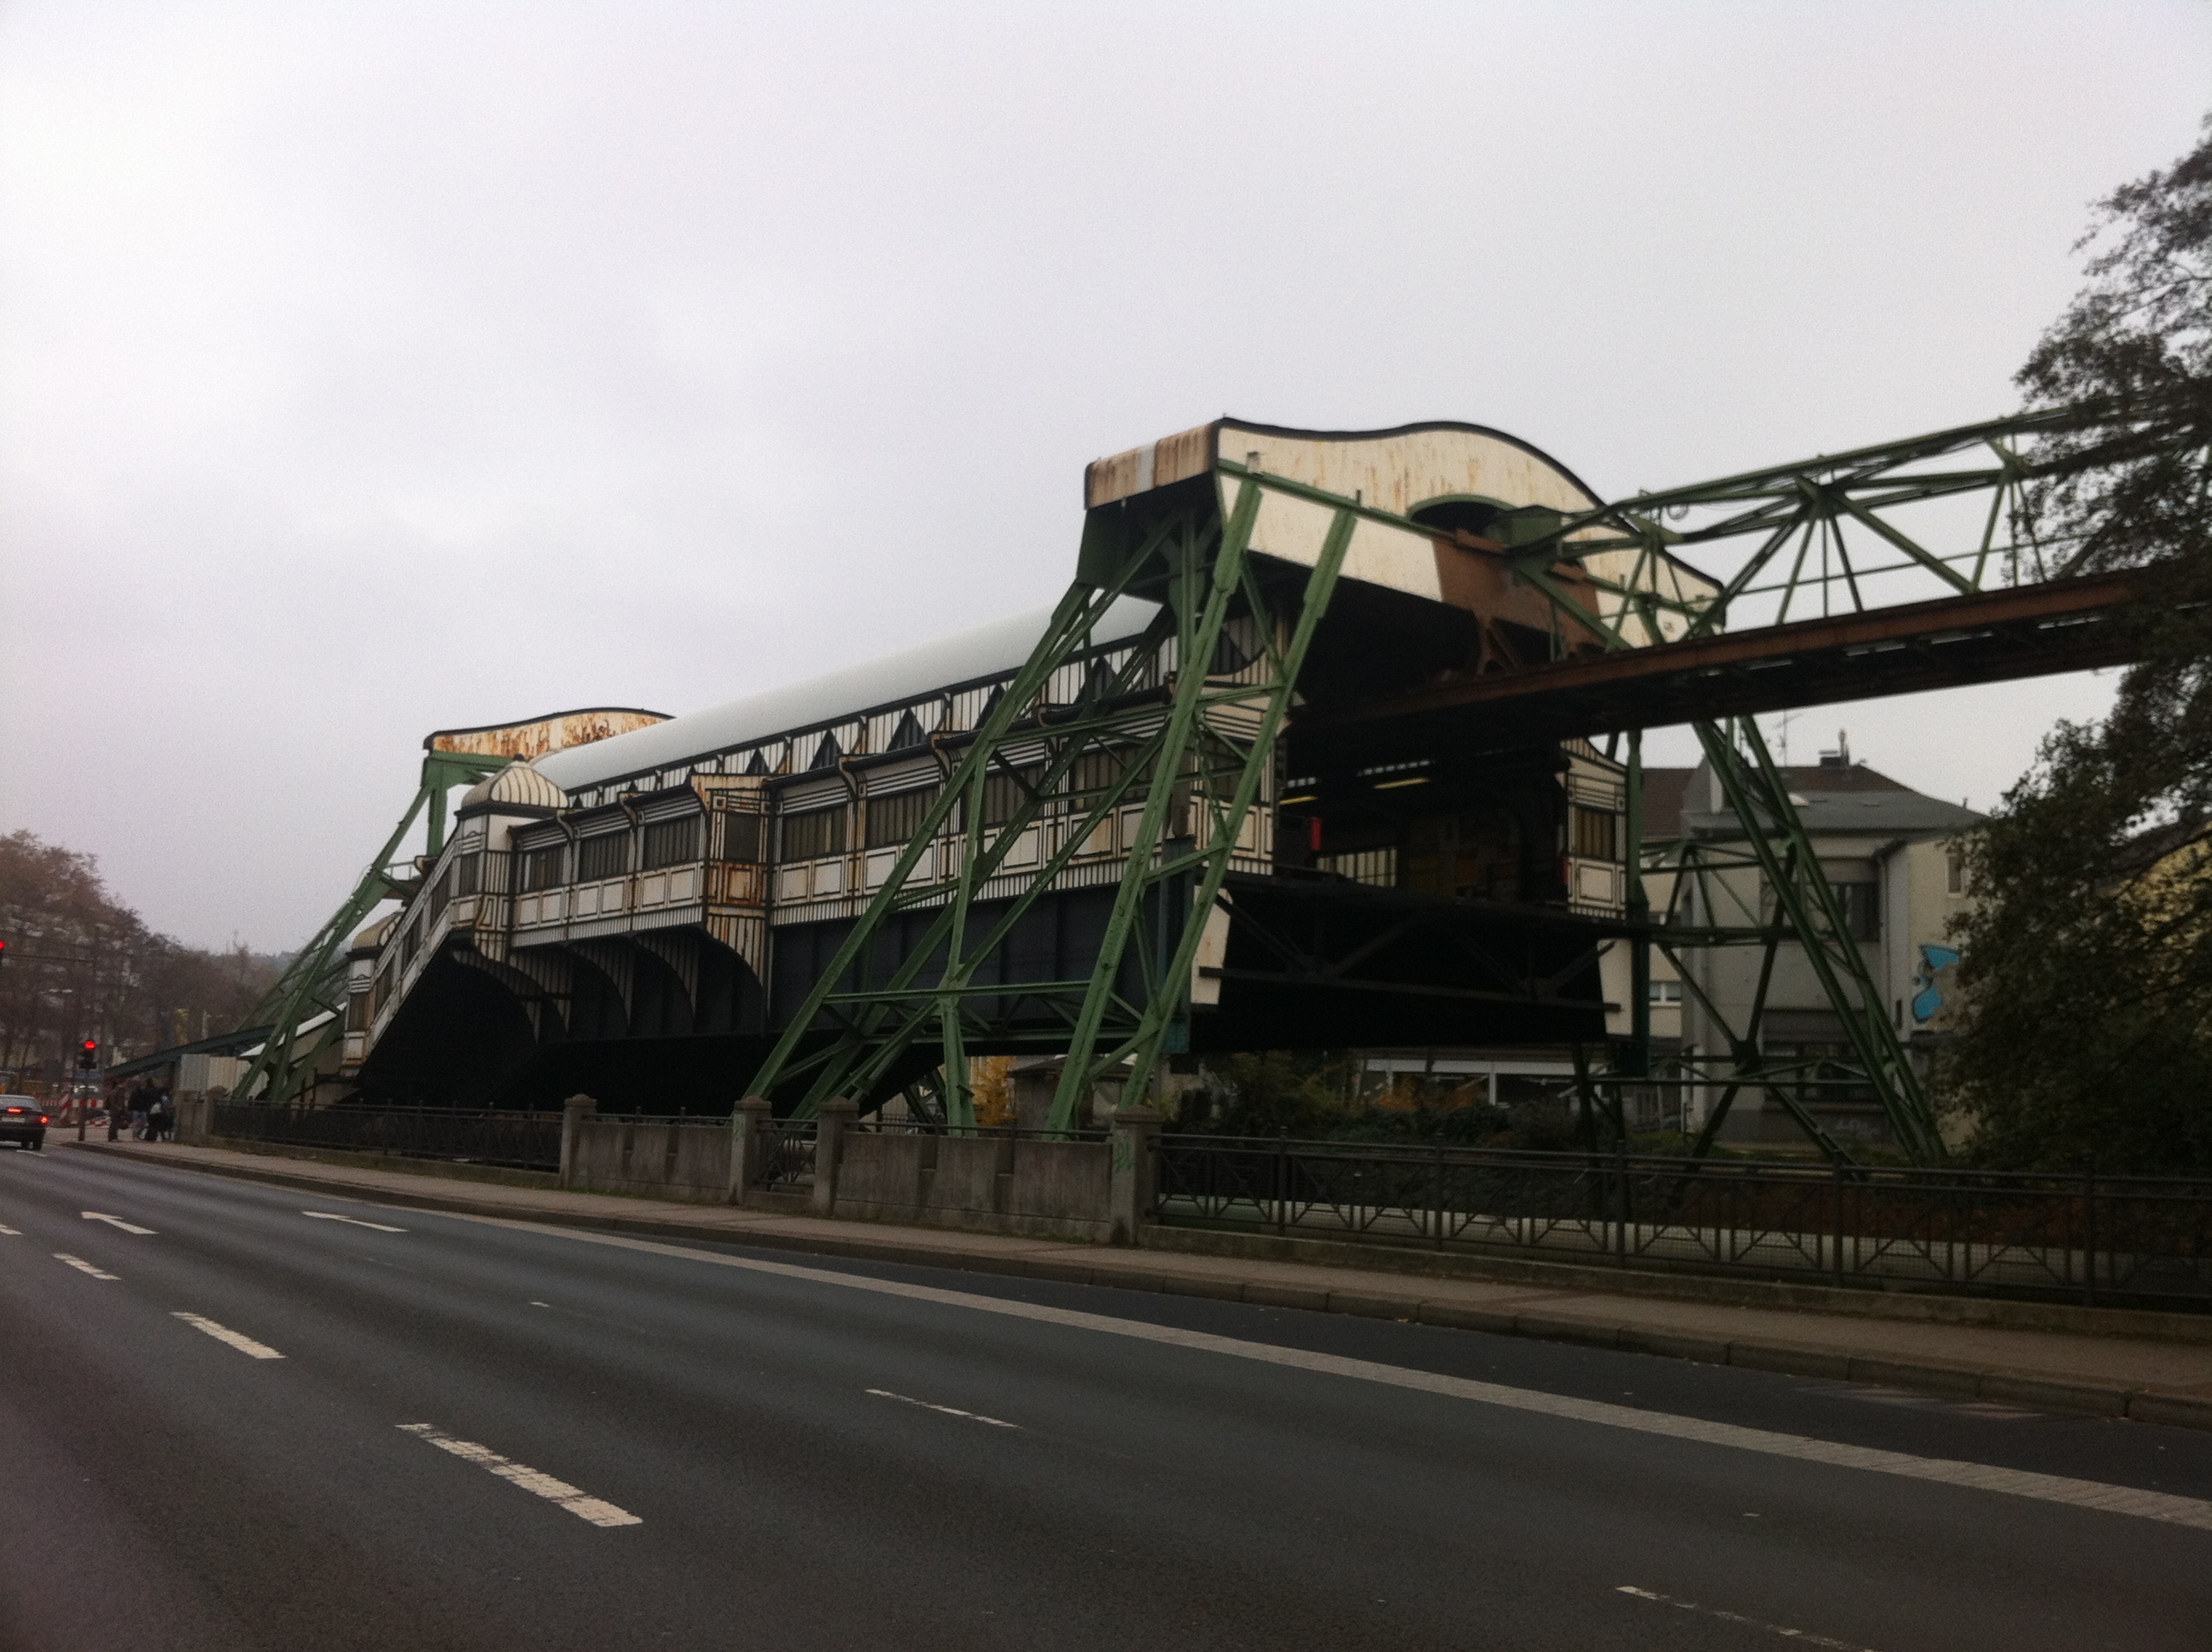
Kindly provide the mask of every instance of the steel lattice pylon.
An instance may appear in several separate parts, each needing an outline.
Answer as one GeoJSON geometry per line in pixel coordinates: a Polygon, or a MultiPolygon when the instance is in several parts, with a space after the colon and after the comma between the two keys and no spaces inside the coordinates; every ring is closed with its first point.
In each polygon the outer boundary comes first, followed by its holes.
{"type": "Polygon", "coordinates": [[[381,848],[365,868],[348,898],[298,953],[244,1024],[268,1026],[270,1034],[233,1090],[235,1096],[275,1102],[290,1100],[312,1081],[321,1057],[343,1032],[346,946],[356,928],[380,903],[404,891],[404,881],[393,872],[393,859],[417,819],[427,815],[428,854],[434,859],[444,844],[447,795],[452,787],[479,781],[506,766],[507,758],[434,751],[424,756],[416,792],[381,848]],[[327,1014],[310,1047],[299,1048],[301,1034],[317,1016],[327,1014]]]}
{"type": "Polygon", "coordinates": [[[1352,507],[1337,511],[1317,562],[1296,586],[1266,586],[1246,554],[1262,485],[1246,478],[1224,521],[1212,510],[1182,510],[1153,525],[1135,544],[1089,544],[1085,574],[1061,601],[1042,641],[972,737],[899,860],[817,981],[748,1088],[763,1096],[803,1075],[802,1114],[832,1096],[868,1094],[917,1043],[941,1051],[945,1115],[956,1126],[974,1123],[964,1049],[978,1033],[1009,1042],[1006,1028],[988,1028],[986,1006],[1048,1001],[1063,1012],[1063,1025],[1045,1042],[1067,1054],[1050,1121],[1066,1130],[1102,1076],[1127,1063],[1126,1094],[1141,1094],[1188,1011],[1188,986],[1201,933],[1261,793],[1314,630],[1326,610],[1355,519],[1352,507]],[[1087,981],[977,983],[973,977],[1095,829],[1141,785],[1145,801],[1094,971],[1087,981]],[[1087,754],[1109,758],[1114,776],[1082,796],[1083,823],[1010,902],[994,904],[987,924],[973,922],[980,889],[1087,754]],[[1162,615],[1117,669],[1059,715],[1036,703],[1053,672],[1090,653],[1091,629],[1115,600],[1138,584],[1165,594],[1162,615]],[[878,985],[862,973],[873,941],[895,914],[933,906],[933,922],[878,985]],[[950,878],[916,879],[923,849],[956,811],[963,827],[957,870],[950,878]],[[1054,754],[1033,780],[1003,757],[1009,743],[1048,732],[1054,754]],[[1004,821],[988,821],[985,785],[994,773],[1012,777],[1024,794],[1004,821]],[[1252,660],[1223,660],[1231,619],[1242,616],[1257,647],[1252,660]],[[1124,960],[1134,952],[1137,999],[1123,993],[1124,960]]]}

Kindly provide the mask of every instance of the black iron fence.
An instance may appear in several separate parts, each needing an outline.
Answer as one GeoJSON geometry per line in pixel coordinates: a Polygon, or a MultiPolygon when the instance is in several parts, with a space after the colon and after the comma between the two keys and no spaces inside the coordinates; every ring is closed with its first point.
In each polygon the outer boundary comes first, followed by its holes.
{"type": "Polygon", "coordinates": [[[211,1133],[218,1138],[383,1153],[556,1172],[560,1169],[562,1116],[560,1113],[495,1112],[466,1108],[316,1107],[221,1101],[212,1105],[211,1133]]]}
{"type": "Polygon", "coordinates": [[[1157,1219],[1165,1223],[1428,1247],[1561,1261],[1752,1275],[1861,1286],[1922,1286],[1959,1291],[2065,1297],[2091,1303],[2212,1309],[2212,1180],[1858,1167],[1169,1135],[1158,1139],[1157,1219]]]}
{"type": "Polygon", "coordinates": [[[760,1185],[767,1189],[790,1192],[813,1185],[817,1141],[817,1121],[785,1119],[774,1121],[767,1130],[767,1146],[760,1185]]]}

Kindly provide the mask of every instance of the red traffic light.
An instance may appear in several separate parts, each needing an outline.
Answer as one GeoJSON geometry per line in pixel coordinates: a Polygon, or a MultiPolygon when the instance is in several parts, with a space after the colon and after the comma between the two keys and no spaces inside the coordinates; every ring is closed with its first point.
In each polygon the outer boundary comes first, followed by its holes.
{"type": "Polygon", "coordinates": [[[97,1040],[87,1039],[83,1041],[82,1048],[86,1054],[89,1055],[96,1053],[98,1047],[97,1040]]]}

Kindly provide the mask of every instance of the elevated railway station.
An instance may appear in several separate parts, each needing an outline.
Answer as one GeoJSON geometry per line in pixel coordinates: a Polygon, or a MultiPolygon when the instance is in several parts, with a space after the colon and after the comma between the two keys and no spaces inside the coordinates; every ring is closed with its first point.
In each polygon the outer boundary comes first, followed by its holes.
{"type": "MultiPolygon", "coordinates": [[[[950,1040],[966,1054],[1062,1049],[1102,968],[1122,1011],[1153,1000],[1161,967],[1186,950],[1165,1053],[1314,1045],[1600,1041],[1629,983],[1600,969],[1603,923],[1626,912],[1622,769],[1585,743],[1516,738],[1445,744],[1328,781],[1304,780],[1289,725],[1308,708],[1350,703],[1599,651],[1595,633],[1558,626],[1541,593],[1516,585],[1484,527],[1529,504],[1553,514],[1599,502],[1560,465],[1497,432],[1443,424],[1366,436],[1296,432],[1221,422],[1090,467],[1083,556],[1117,592],[1070,625],[1051,611],[1018,616],[816,681],[516,761],[475,785],[404,905],[355,938],[336,1081],[384,1099],[543,1104],[580,1086],[618,1106],[726,1105],[782,1036],[802,1058],[836,1039],[908,964],[943,970],[950,916],[964,933],[950,1040]],[[1199,612],[1232,501],[1221,455],[1325,489],[1344,486],[1406,521],[1358,518],[1335,538],[1328,506],[1279,495],[1255,511],[1232,600],[1199,612]],[[855,961],[837,955],[893,887],[898,908],[855,961]],[[1057,627],[1062,645],[1044,670],[1028,671],[1057,627]],[[1158,874],[1128,900],[1132,865],[1158,874]],[[1193,688],[1205,702],[1172,729],[1193,688]],[[1220,885],[1198,904],[1209,863],[1220,885]]],[[[881,1094],[946,1064],[943,1013],[870,1078],[881,1094]]],[[[433,736],[434,750],[500,755],[532,744],[525,726],[433,736]]],[[[1669,561],[1658,582],[1674,600],[1710,593],[1711,581],[1669,561]]]]}
{"type": "Polygon", "coordinates": [[[623,1110],[720,1112],[747,1093],[803,1115],[836,1095],[871,1108],[899,1094],[956,1125],[973,1118],[968,1058],[1024,1051],[1061,1057],[1052,1124],[1073,1127],[1105,1099],[1144,1096],[1164,1066],[1211,1051],[1290,1048],[1573,1046],[1586,1097],[1640,1084],[1695,1088],[1711,1130],[1739,1093],[1765,1090],[1825,1150],[1844,1156],[1803,1102],[1824,1082],[1880,1098],[1893,1139],[1919,1160],[1942,1156],[1932,1109],[1752,714],[1786,708],[2115,664],[2142,656],[2154,601],[2148,574],[2080,575],[2077,547],[2040,544],[2022,531],[2023,441],[2105,415],[2057,409],[1609,502],[1529,444],[1468,423],[1329,433],[1220,420],[1089,465],[1073,580],[1060,603],[813,681],[683,716],[604,709],[432,736],[416,799],[360,884],[255,1019],[277,1026],[240,1088],[249,1096],[542,1108],[579,1089],[623,1110]],[[1653,1068],[1646,988],[1655,950],[1795,946],[1850,1035],[1850,1072],[1785,1072],[1763,1054],[1760,1000],[1711,1048],[1653,1068]],[[1730,812],[1761,826],[1737,849],[1645,842],[1637,815],[1642,729],[1690,722],[1730,812]],[[1712,875],[1757,872],[1762,910],[1731,916],[1700,891],[1712,875]],[[428,853],[398,863],[400,842],[427,816],[428,853]],[[448,832],[446,798],[469,786],[448,832]]]}

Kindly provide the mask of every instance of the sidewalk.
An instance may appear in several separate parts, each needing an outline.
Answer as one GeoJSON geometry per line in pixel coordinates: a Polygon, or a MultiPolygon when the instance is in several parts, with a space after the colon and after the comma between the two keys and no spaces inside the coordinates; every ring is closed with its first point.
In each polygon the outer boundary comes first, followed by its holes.
{"type": "Polygon", "coordinates": [[[675,1241],[705,1240],[1382,1317],[1583,1344],[1794,1375],[1881,1384],[1945,1394],[2212,1430],[2212,1344],[1757,1308],[1495,1280],[1422,1278],[1342,1266],[1147,1248],[1126,1249],[443,1178],[169,1143],[56,1144],[167,1165],[394,1205],[612,1230],[675,1241]]]}

